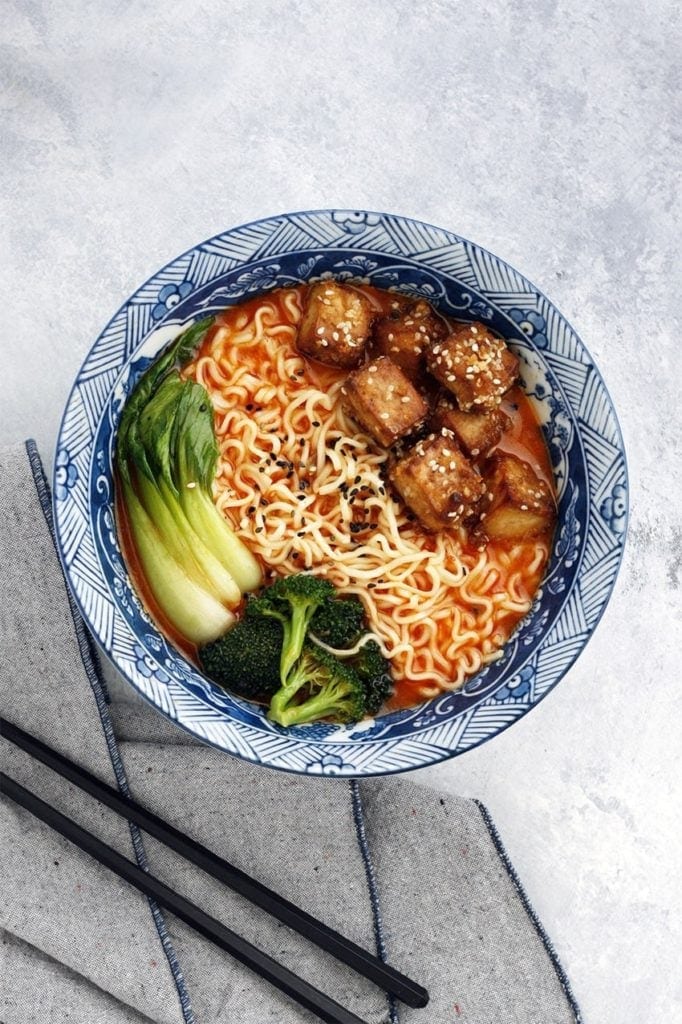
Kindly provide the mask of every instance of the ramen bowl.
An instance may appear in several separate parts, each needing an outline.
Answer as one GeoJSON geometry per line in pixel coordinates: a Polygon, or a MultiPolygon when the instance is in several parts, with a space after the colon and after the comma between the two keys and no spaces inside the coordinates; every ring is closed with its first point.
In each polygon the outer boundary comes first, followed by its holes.
{"type": "Polygon", "coordinates": [[[443,229],[398,216],[360,211],[323,210],[270,217],[223,233],[177,257],[140,287],[112,318],[92,347],[72,388],[59,433],[54,476],[54,508],[58,550],[82,615],[101,648],[140,695],[178,725],[216,748],[258,764],[302,774],[356,777],[400,772],[425,766],[459,754],[495,736],[525,714],[557,684],[583,650],[608,601],[621,560],[627,521],[627,471],[616,414],[599,372],[578,336],[545,295],[514,269],[479,246],[443,229]],[[121,555],[114,511],[113,450],[117,424],[127,395],[149,363],[182,329],[195,320],[270,290],[328,278],[362,282],[427,300],[448,317],[482,321],[507,339],[521,359],[521,382],[534,407],[548,447],[557,489],[558,520],[547,570],[531,607],[495,661],[454,691],[444,693],[412,709],[396,711],[346,727],[322,723],[283,729],[267,720],[263,709],[213,685],[157,628],[140,601],[121,555]]]}

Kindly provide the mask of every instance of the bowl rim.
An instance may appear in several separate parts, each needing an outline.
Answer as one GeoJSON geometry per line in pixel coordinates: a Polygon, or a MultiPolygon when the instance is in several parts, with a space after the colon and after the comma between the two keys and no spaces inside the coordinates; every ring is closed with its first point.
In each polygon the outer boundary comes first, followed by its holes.
{"type": "MultiPolygon", "coordinates": [[[[56,545],[64,573],[81,615],[103,653],[141,697],[190,735],[210,745],[256,764],[291,773],[327,776],[340,775],[346,778],[358,778],[400,773],[439,763],[479,746],[507,728],[541,702],[568,672],[593,636],[611,597],[622,562],[628,526],[629,479],[626,453],[617,413],[604,379],[589,350],[572,326],[541,289],[508,263],[484,247],[448,229],[414,218],[393,213],[337,208],[320,208],[274,214],[225,229],[198,243],[166,262],[133,291],[108,320],[89,349],[70,388],[60,422],[55,449],[52,497],[56,545]],[[160,706],[116,658],[112,646],[107,644],[94,625],[73,578],[63,542],[61,511],[57,493],[58,456],[62,448],[64,430],[84,368],[107,332],[137,296],[169,270],[204,247],[257,226],[300,218],[326,218],[336,223],[340,237],[343,233],[343,219],[360,216],[367,223],[367,218],[426,228],[445,238],[447,247],[458,244],[489,259],[493,265],[507,270],[553,311],[575,340],[577,348],[584,358],[580,361],[593,373],[601,401],[609,418],[619,463],[620,477],[618,481],[624,491],[623,525],[616,545],[617,555],[610,568],[608,578],[600,597],[597,610],[577,650],[540,693],[504,721],[491,725],[477,738],[461,745],[462,734],[457,734],[453,746],[439,746],[428,739],[430,728],[404,737],[369,740],[373,744],[400,744],[405,740],[427,749],[427,754],[408,763],[392,766],[364,764],[359,771],[352,765],[334,765],[334,752],[359,743],[351,738],[343,742],[314,739],[307,744],[299,735],[294,741],[297,749],[309,745],[313,755],[321,755],[312,765],[322,764],[320,769],[282,763],[282,749],[274,763],[267,758],[252,756],[198,730],[180,716],[171,714],[160,706]],[[330,762],[325,768],[325,749],[330,762]]],[[[99,420],[104,415],[116,382],[157,326],[152,321],[120,364],[108,392],[102,399],[99,420]]],[[[222,273],[234,272],[296,250],[275,248],[265,254],[251,253],[222,273]]],[[[307,251],[335,251],[354,249],[353,238],[357,233],[348,229],[342,245],[311,241],[307,251]]],[[[468,285],[453,272],[433,267],[424,259],[423,266],[451,279],[463,288],[486,295],[480,284],[468,285]]],[[[495,694],[491,694],[467,711],[445,718],[444,722],[469,715],[465,732],[476,714],[495,694]]],[[[414,261],[415,257],[398,250],[396,260],[414,261]]],[[[577,434],[587,470],[588,466],[582,435],[577,434]]],[[[85,450],[94,448],[95,428],[85,450]]],[[[371,246],[362,246],[356,250],[363,253],[372,252],[371,246]]],[[[563,615],[568,599],[568,594],[556,619],[563,615]]],[[[570,411],[577,424],[576,410],[569,404],[570,411]]],[[[240,722],[232,717],[231,722],[239,731],[240,722]]],[[[253,295],[267,293],[265,289],[254,291],[253,295]]],[[[581,556],[589,533],[586,529],[581,556]]],[[[113,601],[114,615],[121,614],[113,601]]],[[[92,470],[92,459],[89,466],[88,484],[92,470]]],[[[427,707],[431,702],[427,701],[419,707],[427,707]]],[[[592,500],[588,487],[588,502],[592,500]]],[[[579,574],[572,586],[577,586],[579,574]]],[[[158,630],[153,622],[150,629],[158,630]]]]}

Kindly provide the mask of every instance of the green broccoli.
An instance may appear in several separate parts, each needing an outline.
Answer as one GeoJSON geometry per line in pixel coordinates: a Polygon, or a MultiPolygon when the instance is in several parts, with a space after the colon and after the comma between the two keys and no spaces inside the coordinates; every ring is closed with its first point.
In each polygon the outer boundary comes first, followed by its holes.
{"type": "Polygon", "coordinates": [[[200,648],[199,655],[201,665],[207,676],[219,685],[248,699],[267,702],[280,686],[280,659],[284,633],[281,623],[271,618],[250,618],[246,617],[237,622],[224,636],[200,648]]]}
{"type": "Polygon", "coordinates": [[[310,623],[310,633],[318,640],[333,648],[340,649],[349,648],[354,645],[363,630],[365,615],[364,605],[356,596],[348,598],[326,600],[315,612],[310,623]]]}
{"type": "Polygon", "coordinates": [[[365,711],[367,715],[375,715],[392,691],[392,681],[389,661],[385,659],[378,644],[375,640],[369,640],[347,661],[359,677],[364,685],[366,697],[365,704],[365,711]]]}
{"type": "Polygon", "coordinates": [[[366,690],[358,674],[346,663],[312,643],[306,643],[301,655],[289,673],[284,684],[272,697],[267,718],[285,727],[304,724],[329,717],[343,723],[355,722],[366,714],[366,690]]]}
{"type": "Polygon", "coordinates": [[[316,576],[300,573],[281,578],[249,600],[246,610],[246,618],[270,617],[280,622],[284,630],[280,661],[280,675],[284,686],[291,671],[301,654],[310,622],[318,608],[334,595],[336,589],[330,582],[316,576]]]}

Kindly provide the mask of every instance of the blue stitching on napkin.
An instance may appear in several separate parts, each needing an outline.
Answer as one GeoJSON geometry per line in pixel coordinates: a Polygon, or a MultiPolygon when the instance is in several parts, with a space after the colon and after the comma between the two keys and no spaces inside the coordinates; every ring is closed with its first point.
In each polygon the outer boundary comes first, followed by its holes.
{"type": "MultiPolygon", "coordinates": [[[[117,745],[108,709],[109,695],[103,680],[98,653],[79,613],[67,583],[66,590],[82,662],[93,692],[119,790],[126,796],[130,796],[126,775],[117,745]]],[[[168,934],[162,912],[154,900],[147,898],[157,931],[174,979],[184,1019],[187,1024],[196,1024],[189,995],[177,957],[168,934]]],[[[29,438],[25,444],[38,496],[47,525],[54,544],[55,538],[50,488],[35,441],[29,438]]],[[[144,870],[148,870],[148,864],[139,827],[128,821],[134,852],[138,865],[144,870]]]]}
{"type": "Polygon", "coordinates": [[[495,825],[485,805],[475,798],[474,802],[479,810],[500,859],[529,918],[541,940],[551,962],[565,996],[574,1015],[576,1024],[584,1024],[580,1008],[572,991],[569,980],[560,961],[557,953],[549,937],[531,904],[529,899],[515,870],[495,825]]]}
{"type": "MultiPolygon", "coordinates": [[[[371,906],[377,954],[383,962],[387,963],[387,955],[383,930],[383,925],[380,908],[377,883],[366,834],[365,824],[358,782],[354,780],[349,782],[350,788],[353,816],[359,845],[365,871],[371,906]]],[[[399,1014],[396,999],[392,996],[387,996],[389,1009],[389,1018],[390,1024],[399,1024],[399,1014]]]]}

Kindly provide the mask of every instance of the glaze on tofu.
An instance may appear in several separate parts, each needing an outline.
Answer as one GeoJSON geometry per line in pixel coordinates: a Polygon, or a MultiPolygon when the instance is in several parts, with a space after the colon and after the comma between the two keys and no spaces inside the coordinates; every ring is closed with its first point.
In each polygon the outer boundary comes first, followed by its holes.
{"type": "Polygon", "coordinates": [[[373,328],[372,343],[373,351],[388,357],[395,363],[413,380],[423,372],[425,351],[447,336],[447,328],[444,322],[426,301],[418,300],[402,311],[397,309],[389,316],[376,321],[373,328]]]}
{"type": "Polygon", "coordinates": [[[509,417],[498,408],[485,412],[464,412],[457,408],[449,398],[442,398],[436,406],[434,422],[438,428],[445,427],[452,430],[461,446],[468,455],[474,458],[485,455],[498,443],[504,432],[510,425],[509,417]]]}
{"type": "Polygon", "coordinates": [[[358,291],[334,281],[325,281],[316,284],[309,289],[305,310],[299,325],[296,342],[299,352],[323,363],[343,368],[353,368],[363,361],[366,343],[369,336],[374,315],[370,301],[358,291]]]}
{"type": "Polygon", "coordinates": [[[380,356],[351,373],[345,381],[343,405],[345,411],[382,445],[388,447],[423,424],[429,412],[428,405],[398,366],[385,356],[380,356]]]}
{"type": "Polygon", "coordinates": [[[490,494],[491,503],[480,529],[488,539],[498,541],[518,541],[532,538],[549,529],[554,521],[556,509],[552,493],[547,483],[539,478],[529,464],[510,454],[500,453],[493,456],[485,474],[490,494]]]}
{"type": "Polygon", "coordinates": [[[481,323],[457,325],[446,338],[428,350],[426,356],[428,370],[455,398],[461,411],[477,411],[492,410],[498,406],[507,390],[513,385],[518,375],[519,360],[507,347],[504,341],[496,337],[481,323]]]}
{"type": "Polygon", "coordinates": [[[432,434],[418,443],[393,464],[388,476],[394,487],[425,529],[433,531],[469,524],[477,519],[481,501],[485,494],[485,483],[458,447],[455,436],[444,428],[437,434],[432,434]]]}

